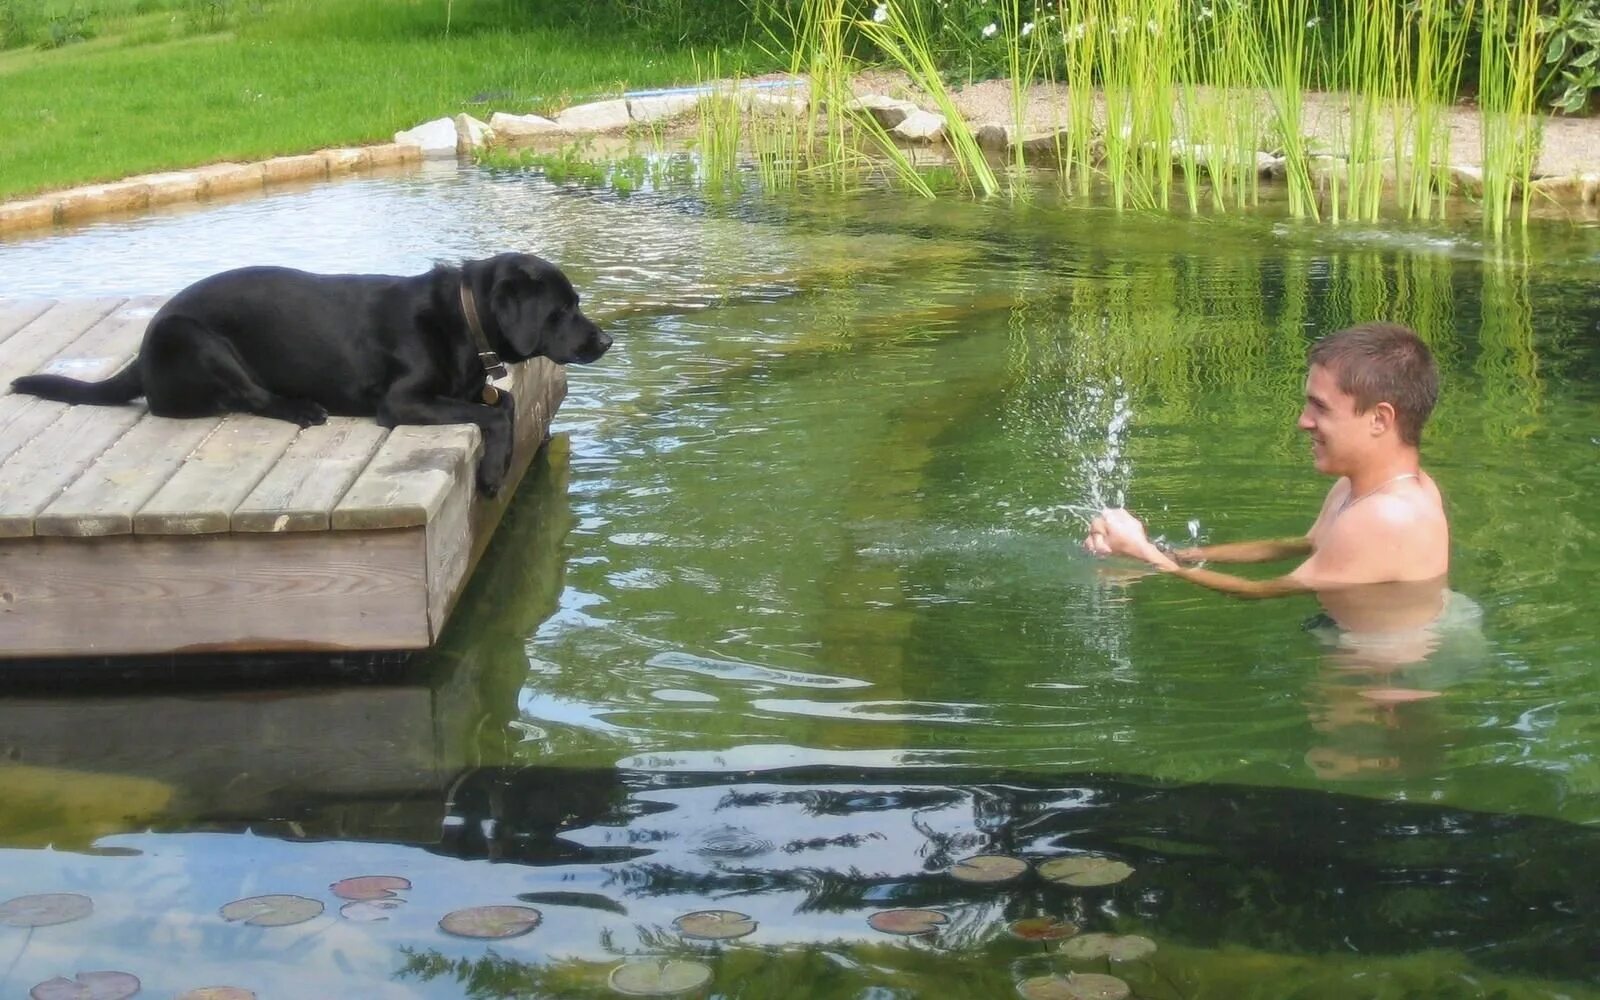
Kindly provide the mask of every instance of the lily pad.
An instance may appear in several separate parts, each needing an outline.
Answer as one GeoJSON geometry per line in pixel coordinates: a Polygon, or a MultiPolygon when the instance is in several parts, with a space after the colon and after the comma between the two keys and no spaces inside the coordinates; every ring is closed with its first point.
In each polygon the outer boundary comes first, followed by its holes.
{"type": "Polygon", "coordinates": [[[739,938],[754,933],[758,923],[745,914],[727,910],[706,910],[684,914],[674,920],[674,926],[683,937],[707,940],[727,940],[739,938]]]}
{"type": "Polygon", "coordinates": [[[1054,859],[1039,865],[1040,875],[1051,881],[1079,887],[1103,886],[1118,883],[1128,878],[1135,869],[1123,862],[1097,855],[1082,855],[1054,859]]]}
{"type": "Polygon", "coordinates": [[[1079,925],[1048,916],[1017,919],[1008,925],[1008,931],[1015,937],[1029,941],[1055,941],[1070,938],[1079,932],[1079,925]]]}
{"type": "Polygon", "coordinates": [[[349,900],[372,900],[393,898],[397,891],[409,890],[412,886],[410,881],[402,877],[378,875],[347,878],[330,885],[330,891],[339,898],[349,900]]]}
{"type": "Polygon", "coordinates": [[[60,977],[38,984],[31,989],[29,994],[30,1000],[126,1000],[139,992],[142,985],[138,978],[128,973],[111,971],[97,971],[77,974],[73,981],[60,977]]]}
{"type": "Polygon", "coordinates": [[[1139,935],[1117,935],[1101,933],[1090,933],[1065,942],[1059,947],[1062,953],[1073,959],[1095,959],[1104,957],[1114,961],[1135,961],[1149,956],[1157,950],[1155,942],[1149,938],[1139,935]]]}
{"type": "Polygon", "coordinates": [[[227,986],[213,986],[199,988],[185,992],[176,998],[176,1000],[258,1000],[254,992],[239,987],[227,986]]]}
{"type": "Polygon", "coordinates": [[[1443,692],[1418,689],[1392,688],[1372,688],[1359,691],[1360,697],[1379,704],[1399,704],[1432,699],[1441,696],[1443,692]]]}
{"type": "Polygon", "coordinates": [[[969,857],[956,862],[949,871],[952,876],[963,881],[981,883],[993,883],[1011,880],[1025,873],[1028,869],[1028,863],[1021,859],[1005,855],[987,854],[969,857]]]}
{"type": "Polygon", "coordinates": [[[543,917],[539,910],[529,907],[505,905],[495,905],[469,908],[453,911],[439,921],[439,929],[456,936],[485,939],[497,939],[513,937],[530,932],[539,925],[543,917]]]}
{"type": "Polygon", "coordinates": [[[219,911],[221,916],[230,922],[241,921],[252,926],[271,927],[288,926],[311,920],[323,912],[324,904],[317,900],[302,896],[283,894],[270,894],[237,900],[223,906],[219,911]]]}
{"type": "Polygon", "coordinates": [[[340,907],[340,915],[346,919],[359,922],[374,922],[388,919],[392,911],[404,905],[405,901],[401,899],[377,899],[375,900],[359,900],[346,903],[340,907]]]}
{"type": "Polygon", "coordinates": [[[932,932],[949,921],[948,915],[938,910],[908,908],[879,911],[868,916],[868,923],[873,929],[886,933],[910,936],[923,934],[932,932]]]}
{"type": "Polygon", "coordinates": [[[614,968],[609,977],[610,987],[617,992],[631,996],[667,996],[692,991],[710,983],[713,971],[706,965],[696,962],[677,960],[646,960],[629,962],[614,968]]]}
{"type": "Polygon", "coordinates": [[[1027,979],[1018,984],[1017,991],[1026,1000],[1124,1000],[1131,996],[1131,988],[1123,981],[1115,977],[1099,974],[1070,974],[1066,976],[1044,976],[1027,979]]]}
{"type": "Polygon", "coordinates": [[[92,900],[87,896],[69,893],[52,893],[23,896],[11,899],[0,905],[0,925],[15,927],[33,927],[48,926],[70,922],[90,915],[93,910],[92,900]]]}

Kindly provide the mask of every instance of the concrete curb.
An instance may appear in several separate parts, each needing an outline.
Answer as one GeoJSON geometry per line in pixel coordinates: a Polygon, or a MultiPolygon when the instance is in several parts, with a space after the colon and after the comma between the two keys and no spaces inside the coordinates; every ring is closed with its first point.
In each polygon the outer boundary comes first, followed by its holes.
{"type": "Polygon", "coordinates": [[[421,150],[414,146],[392,143],[365,147],[331,148],[308,154],[276,157],[249,163],[225,162],[187,170],[141,175],[112,182],[82,186],[13,201],[0,202],[0,234],[70,223],[108,214],[138,212],[150,208],[262,190],[273,185],[324,178],[421,161],[421,150]]]}

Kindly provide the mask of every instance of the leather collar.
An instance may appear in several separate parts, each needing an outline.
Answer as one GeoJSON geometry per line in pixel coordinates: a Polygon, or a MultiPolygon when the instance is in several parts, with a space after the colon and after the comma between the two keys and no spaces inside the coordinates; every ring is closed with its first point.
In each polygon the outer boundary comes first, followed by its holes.
{"type": "Polygon", "coordinates": [[[487,377],[492,380],[504,377],[509,370],[491,346],[481,323],[474,296],[468,285],[466,277],[463,272],[459,285],[460,301],[467,324],[480,360],[487,377]]]}

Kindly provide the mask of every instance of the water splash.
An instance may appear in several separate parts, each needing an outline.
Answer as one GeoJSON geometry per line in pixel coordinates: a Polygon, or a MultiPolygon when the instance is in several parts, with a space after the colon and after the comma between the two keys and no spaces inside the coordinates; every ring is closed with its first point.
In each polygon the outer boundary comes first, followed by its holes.
{"type": "Polygon", "coordinates": [[[1119,376],[1113,376],[1107,386],[1089,385],[1073,390],[1064,390],[1061,441],[1061,450],[1072,464],[1061,482],[1064,495],[1081,497],[1083,502],[1067,502],[1031,507],[1024,512],[1031,519],[1046,523],[1074,520],[1085,526],[1104,508],[1125,506],[1132,471],[1127,448],[1133,416],[1131,395],[1119,376]]]}

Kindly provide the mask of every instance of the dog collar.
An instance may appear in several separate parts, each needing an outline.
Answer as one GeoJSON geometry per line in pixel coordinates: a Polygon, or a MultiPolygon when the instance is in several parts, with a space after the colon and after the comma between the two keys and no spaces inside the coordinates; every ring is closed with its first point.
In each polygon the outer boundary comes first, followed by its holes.
{"type": "Polygon", "coordinates": [[[474,298],[463,275],[459,287],[461,305],[481,363],[488,378],[492,380],[503,377],[508,373],[508,369],[490,344],[481,324],[474,298]]]}

